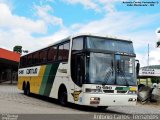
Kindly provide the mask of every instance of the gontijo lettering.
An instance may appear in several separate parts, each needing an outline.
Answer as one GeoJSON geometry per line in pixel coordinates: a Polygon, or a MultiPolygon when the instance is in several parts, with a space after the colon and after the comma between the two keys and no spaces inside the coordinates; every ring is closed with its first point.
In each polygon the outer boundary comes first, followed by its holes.
{"type": "Polygon", "coordinates": [[[37,74],[37,68],[31,68],[26,70],[26,74],[37,74]]]}

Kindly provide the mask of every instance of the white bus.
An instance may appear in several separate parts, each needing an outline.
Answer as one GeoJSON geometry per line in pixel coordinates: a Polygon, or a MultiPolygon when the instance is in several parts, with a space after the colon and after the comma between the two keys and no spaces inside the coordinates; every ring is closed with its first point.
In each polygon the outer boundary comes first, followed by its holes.
{"type": "Polygon", "coordinates": [[[69,102],[81,105],[92,106],[96,106],[100,108],[105,108],[108,106],[128,106],[135,105],[137,100],[137,87],[135,67],[135,55],[133,47],[132,41],[129,41],[115,38],[105,37],[87,34],[72,36],[62,40],[54,44],[39,50],[33,52],[28,54],[21,57],[20,61],[18,77],[18,88],[24,91],[24,94],[28,95],[31,93],[37,94],[54,98],[59,100],[60,104],[65,105],[69,102]]]}

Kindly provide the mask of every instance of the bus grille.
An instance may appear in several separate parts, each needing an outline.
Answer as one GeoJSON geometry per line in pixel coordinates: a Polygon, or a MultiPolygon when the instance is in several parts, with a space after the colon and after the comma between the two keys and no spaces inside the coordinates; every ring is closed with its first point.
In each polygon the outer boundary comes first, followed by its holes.
{"type": "Polygon", "coordinates": [[[117,93],[126,93],[128,91],[121,91],[117,90],[117,93]]]}
{"type": "Polygon", "coordinates": [[[114,93],[114,90],[102,90],[106,93],[114,93]]]}

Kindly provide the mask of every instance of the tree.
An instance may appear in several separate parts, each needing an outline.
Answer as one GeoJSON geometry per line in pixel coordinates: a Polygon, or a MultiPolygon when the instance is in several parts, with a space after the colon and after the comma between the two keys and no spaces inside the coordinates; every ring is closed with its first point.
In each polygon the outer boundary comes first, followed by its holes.
{"type": "Polygon", "coordinates": [[[22,52],[22,46],[18,46],[18,45],[14,47],[13,50],[13,51],[21,54],[22,52]]]}
{"type": "Polygon", "coordinates": [[[151,82],[154,83],[160,83],[160,78],[158,77],[153,77],[155,78],[151,78],[151,82]]]}
{"type": "Polygon", "coordinates": [[[24,53],[28,53],[30,51],[26,50],[21,51],[24,53]]]}

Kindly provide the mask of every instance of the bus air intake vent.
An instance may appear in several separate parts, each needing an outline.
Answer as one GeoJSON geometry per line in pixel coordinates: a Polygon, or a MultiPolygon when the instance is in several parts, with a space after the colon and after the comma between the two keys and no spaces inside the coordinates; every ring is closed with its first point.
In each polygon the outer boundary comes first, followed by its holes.
{"type": "Polygon", "coordinates": [[[126,93],[128,91],[117,90],[117,93],[126,93]]]}
{"type": "Polygon", "coordinates": [[[106,93],[114,93],[114,90],[102,90],[106,93]]]}

